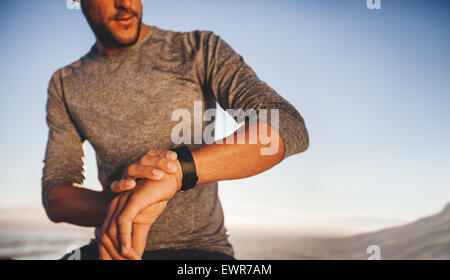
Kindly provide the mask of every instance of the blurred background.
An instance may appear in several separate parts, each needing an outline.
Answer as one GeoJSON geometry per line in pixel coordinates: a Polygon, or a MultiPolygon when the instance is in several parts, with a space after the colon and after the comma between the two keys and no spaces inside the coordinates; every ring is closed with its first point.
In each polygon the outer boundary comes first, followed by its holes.
{"type": "MultiPolygon", "coordinates": [[[[160,28],[179,31],[212,30],[232,46],[256,72],[258,76],[294,105],[304,117],[310,136],[311,145],[307,152],[289,158],[269,171],[251,178],[219,184],[227,227],[238,258],[269,259],[298,259],[369,258],[366,248],[370,245],[379,245],[382,258],[401,258],[450,259],[450,207],[444,208],[450,199],[450,1],[405,0],[401,1],[381,0],[381,9],[367,9],[366,0],[276,0],[191,0],[145,0],[143,22],[160,28]]],[[[0,213],[0,257],[24,259],[59,258],[75,245],[83,245],[93,237],[93,230],[62,224],[53,224],[47,219],[41,204],[41,177],[48,130],[45,121],[45,107],[48,81],[54,71],[78,59],[86,53],[94,43],[95,39],[80,10],[67,8],[65,0],[55,1],[1,0],[0,5],[0,132],[0,174],[1,178],[0,213]]],[[[90,145],[85,143],[86,187],[99,190],[95,153],[90,145]]],[[[218,135],[226,136],[233,127],[226,115],[222,115],[224,121],[217,127],[218,135]]]]}

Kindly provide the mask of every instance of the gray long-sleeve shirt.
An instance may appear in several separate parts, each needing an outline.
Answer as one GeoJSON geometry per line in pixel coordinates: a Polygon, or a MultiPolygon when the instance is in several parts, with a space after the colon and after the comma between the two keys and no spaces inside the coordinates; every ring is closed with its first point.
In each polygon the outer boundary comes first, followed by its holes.
{"type": "MultiPolygon", "coordinates": [[[[193,117],[194,101],[201,101],[203,111],[216,107],[216,101],[223,109],[279,109],[279,133],[285,144],[285,157],[304,151],[310,143],[303,119],[294,107],[263,82],[235,51],[217,35],[208,31],[174,32],[151,26],[144,39],[131,48],[111,56],[104,56],[96,52],[94,47],[79,60],[55,72],[49,82],[47,108],[48,141],[45,155],[42,182],[42,198],[46,211],[48,193],[58,182],[84,183],[83,144],[86,140],[90,142],[96,153],[99,180],[104,188],[108,188],[113,181],[119,179],[125,168],[152,148],[168,149],[176,146],[171,139],[171,130],[178,123],[171,121],[171,113],[178,108],[187,109],[193,117]]],[[[168,204],[165,210],[153,225],[148,236],[146,249],[179,248],[192,248],[219,251],[230,255],[234,254],[232,246],[228,242],[222,209],[218,194],[218,183],[214,182],[197,186],[191,190],[176,194],[168,204]]],[[[207,144],[189,144],[190,150],[195,150],[207,144]]],[[[203,120],[203,129],[209,122],[203,120]]]]}

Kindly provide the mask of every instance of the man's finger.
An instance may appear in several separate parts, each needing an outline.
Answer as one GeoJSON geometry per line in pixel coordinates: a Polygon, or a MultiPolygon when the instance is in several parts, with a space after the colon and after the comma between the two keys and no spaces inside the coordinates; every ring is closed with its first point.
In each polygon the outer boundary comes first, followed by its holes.
{"type": "Polygon", "coordinates": [[[176,169],[177,166],[175,162],[165,157],[157,156],[145,155],[140,158],[138,164],[155,168],[163,171],[169,173],[173,173],[175,172],[177,168],[176,169]]]}
{"type": "MultiPolygon", "coordinates": [[[[121,252],[122,256],[125,257],[130,260],[141,260],[142,256],[142,254],[138,254],[135,250],[136,249],[132,248],[127,252],[121,252]]],[[[145,248],[145,243],[144,246],[145,248]]]]}
{"type": "Polygon", "coordinates": [[[177,170],[177,166],[176,162],[170,160],[164,157],[153,156],[147,155],[145,155],[140,159],[138,164],[151,167],[156,169],[161,170],[167,173],[175,173],[177,170]]]}
{"type": "Polygon", "coordinates": [[[101,242],[104,247],[111,258],[115,260],[126,260],[125,258],[121,256],[115,248],[112,242],[106,234],[104,234],[103,236],[102,234],[101,242]]]}
{"type": "Polygon", "coordinates": [[[134,218],[138,215],[141,209],[137,202],[131,198],[117,220],[119,232],[119,239],[122,246],[122,251],[128,253],[131,248],[131,242],[132,226],[133,226],[132,222],[134,218]]]}
{"type": "Polygon", "coordinates": [[[104,234],[111,218],[115,212],[115,211],[117,207],[118,202],[120,198],[121,197],[117,197],[113,199],[110,204],[109,207],[107,215],[103,223],[102,230],[102,235],[104,234]]]}
{"type": "Polygon", "coordinates": [[[112,260],[112,258],[107,251],[104,246],[100,243],[99,246],[99,254],[100,260],[112,260]]]}
{"type": "Polygon", "coordinates": [[[141,259],[141,256],[135,252],[134,248],[128,248],[122,244],[124,244],[123,239],[120,239],[117,232],[118,224],[119,217],[124,208],[127,206],[129,195],[122,195],[118,203],[114,214],[111,218],[109,226],[107,233],[109,238],[114,246],[116,251],[120,251],[121,256],[125,258],[133,260],[137,260],[141,259]]]}
{"type": "Polygon", "coordinates": [[[160,157],[166,158],[172,161],[178,160],[177,159],[178,156],[176,152],[168,150],[164,150],[160,153],[160,157]]]}
{"type": "Polygon", "coordinates": [[[106,229],[106,233],[116,249],[119,250],[120,246],[121,243],[119,242],[118,233],[117,220],[123,209],[126,205],[130,194],[129,193],[125,193],[121,195],[120,195],[118,203],[113,215],[110,220],[109,223],[108,227],[106,229]]]}
{"type": "Polygon", "coordinates": [[[177,158],[177,153],[176,153],[173,151],[169,150],[151,149],[145,154],[152,156],[157,156],[169,159],[170,160],[175,161],[177,158]]]}
{"type": "Polygon", "coordinates": [[[158,149],[151,149],[145,154],[153,156],[159,156],[162,152],[162,150],[158,149]]]}
{"type": "Polygon", "coordinates": [[[117,239],[117,226],[114,222],[112,226],[111,223],[114,219],[114,216],[119,207],[120,201],[126,196],[120,195],[111,202],[110,207],[102,228],[102,234],[99,246],[101,244],[111,258],[116,259],[124,259],[118,252],[119,245],[117,239]],[[116,244],[115,246],[108,235],[108,234],[116,237],[116,244]]]}
{"type": "Polygon", "coordinates": [[[142,164],[138,163],[134,163],[136,164],[132,164],[128,167],[127,174],[127,175],[136,178],[141,178],[153,180],[160,180],[164,177],[164,173],[161,169],[142,164]]]}
{"type": "Polygon", "coordinates": [[[119,193],[133,189],[136,187],[136,183],[134,179],[130,177],[128,178],[130,179],[123,179],[119,181],[114,181],[111,185],[111,191],[115,193],[119,193]]]}

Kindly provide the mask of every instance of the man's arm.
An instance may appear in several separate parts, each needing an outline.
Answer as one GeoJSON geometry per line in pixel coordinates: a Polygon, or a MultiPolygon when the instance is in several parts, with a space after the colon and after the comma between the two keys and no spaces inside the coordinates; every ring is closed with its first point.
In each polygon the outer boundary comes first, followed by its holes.
{"type": "MultiPolygon", "coordinates": [[[[305,151],[309,145],[309,138],[305,123],[303,118],[294,106],[285,99],[272,88],[258,77],[251,67],[245,62],[242,56],[237,53],[220,37],[211,32],[204,32],[202,37],[203,55],[205,62],[203,67],[199,67],[202,72],[199,76],[204,78],[203,82],[206,93],[216,100],[221,107],[225,110],[232,110],[236,111],[240,110],[247,112],[253,110],[258,113],[258,119],[271,125],[274,120],[278,127],[272,126],[278,133],[283,141],[284,147],[284,152],[283,159],[295,154],[305,151]],[[263,110],[267,111],[267,119],[265,120],[260,118],[263,110]],[[272,114],[272,110],[278,111],[278,119],[276,114],[272,114]]],[[[234,115],[236,121],[241,122],[241,120],[234,115]]]]}
{"type": "Polygon", "coordinates": [[[234,133],[226,138],[192,152],[197,171],[198,180],[198,184],[202,184],[210,182],[246,178],[258,174],[267,170],[277,164],[282,160],[285,153],[283,140],[275,129],[271,128],[268,124],[261,122],[245,127],[245,130],[234,133]],[[254,128],[264,128],[271,133],[268,136],[261,134],[261,137],[254,137],[257,139],[256,143],[250,143],[250,134],[254,128]],[[274,149],[275,153],[269,155],[260,152],[270,145],[277,145],[274,149]],[[245,138],[245,143],[237,144],[240,132],[245,138]],[[276,143],[264,144],[276,138],[276,143]],[[260,140],[263,139],[264,143],[260,140]]]}
{"type": "Polygon", "coordinates": [[[48,196],[47,202],[48,206],[48,215],[51,220],[56,223],[63,222],[88,227],[94,227],[101,226],[106,216],[108,206],[112,197],[105,192],[98,192],[83,188],[73,186],[72,183],[66,182],[62,182],[54,186],[48,196]]]}
{"type": "MultiPolygon", "coordinates": [[[[83,142],[85,141],[76,127],[72,120],[65,101],[61,84],[62,75],[61,70],[54,73],[49,83],[48,90],[48,97],[46,107],[46,119],[49,130],[42,177],[42,201],[48,217],[54,222],[65,222],[81,226],[93,227],[101,226],[106,216],[109,204],[114,195],[110,189],[100,192],[74,186],[81,185],[84,180],[83,157],[83,142]]],[[[147,155],[146,159],[153,162],[153,168],[140,168],[136,170],[145,174],[147,179],[160,180],[163,176],[157,174],[174,173],[169,162],[176,159],[176,154],[170,153],[164,153],[165,159],[161,160],[152,154],[147,155]]]]}
{"type": "Polygon", "coordinates": [[[72,121],[64,99],[63,90],[61,84],[61,71],[56,71],[49,82],[48,91],[48,97],[46,107],[46,119],[49,130],[42,177],[42,198],[43,204],[49,218],[55,222],[65,222],[83,226],[97,226],[101,225],[106,214],[107,207],[109,202],[106,193],[93,191],[73,186],[76,184],[82,184],[84,180],[83,158],[84,154],[83,149],[83,144],[84,140],[72,121]]]}

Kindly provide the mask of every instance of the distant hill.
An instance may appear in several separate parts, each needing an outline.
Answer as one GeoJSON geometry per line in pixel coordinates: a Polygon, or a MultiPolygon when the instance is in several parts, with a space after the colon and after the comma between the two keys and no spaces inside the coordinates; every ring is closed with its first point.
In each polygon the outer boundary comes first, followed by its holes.
{"type": "Polygon", "coordinates": [[[371,245],[379,245],[382,259],[450,259],[450,202],[440,213],[420,219],[414,222],[401,226],[386,229],[370,233],[361,234],[345,238],[323,239],[311,239],[307,241],[303,240],[303,248],[299,248],[307,258],[320,259],[367,259],[369,255],[366,252],[367,247],[371,245]]]}

